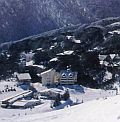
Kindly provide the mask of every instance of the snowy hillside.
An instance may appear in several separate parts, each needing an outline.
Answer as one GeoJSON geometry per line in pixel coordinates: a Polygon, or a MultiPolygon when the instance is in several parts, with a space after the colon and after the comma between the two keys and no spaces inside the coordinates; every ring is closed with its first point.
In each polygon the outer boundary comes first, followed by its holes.
{"type": "Polygon", "coordinates": [[[101,19],[108,17],[114,17],[119,16],[120,11],[119,7],[120,5],[120,1],[118,0],[105,0],[107,1],[101,0],[68,0],[70,1],[62,0],[28,0],[30,1],[22,0],[0,0],[0,36],[1,38],[0,42],[12,41],[20,39],[29,36],[50,30],[68,25],[75,24],[85,23],[101,19]]]}
{"type": "Polygon", "coordinates": [[[72,122],[119,122],[120,120],[120,97],[119,95],[117,96],[106,99],[101,99],[88,102],[78,105],[77,105],[73,107],[69,107],[62,110],[55,111],[41,114],[41,113],[39,114],[27,115],[23,117],[18,116],[16,117],[3,119],[1,117],[1,122],[20,122],[54,122],[67,122],[65,121],[72,122]]]}

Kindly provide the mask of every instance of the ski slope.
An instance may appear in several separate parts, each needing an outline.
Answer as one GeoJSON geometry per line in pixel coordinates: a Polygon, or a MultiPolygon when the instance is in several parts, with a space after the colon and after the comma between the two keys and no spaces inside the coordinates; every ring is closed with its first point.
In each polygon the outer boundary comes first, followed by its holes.
{"type": "MultiPolygon", "coordinates": [[[[66,103],[59,107],[55,109],[50,108],[51,102],[50,100],[45,100],[44,103],[38,106],[37,106],[33,109],[4,109],[0,107],[0,122],[46,122],[67,122],[65,121],[74,122],[115,122],[119,121],[120,117],[120,109],[119,111],[120,103],[120,97],[119,95],[115,96],[116,95],[116,91],[114,90],[107,90],[107,91],[99,89],[95,89],[87,88],[82,86],[78,86],[74,85],[75,86],[69,86],[63,87],[63,92],[65,89],[69,89],[70,95],[72,102],[76,102],[77,99],[79,104],[83,100],[84,103],[77,105],[71,107],[69,106],[71,101],[66,102],[66,103]],[[64,108],[60,110],[59,109],[59,108],[64,108]]],[[[16,88],[16,92],[4,93],[0,94],[0,100],[1,100],[12,95],[12,96],[22,91],[20,88],[16,88]]],[[[14,87],[15,83],[4,82],[0,82],[0,89],[3,90],[4,88],[4,86],[9,85],[10,87],[14,87]]],[[[39,90],[48,90],[48,89],[43,87],[40,85],[34,84],[37,88],[39,90]]],[[[55,88],[50,88],[50,90],[59,90],[61,89],[55,88]]]]}
{"type": "Polygon", "coordinates": [[[119,122],[120,120],[120,95],[119,95],[105,99],[102,98],[98,100],[95,100],[87,102],[71,107],[67,107],[63,109],[55,111],[44,113],[39,113],[31,115],[27,115],[23,117],[19,116],[16,116],[12,118],[3,118],[5,119],[0,118],[0,122],[34,122],[119,122]]]}

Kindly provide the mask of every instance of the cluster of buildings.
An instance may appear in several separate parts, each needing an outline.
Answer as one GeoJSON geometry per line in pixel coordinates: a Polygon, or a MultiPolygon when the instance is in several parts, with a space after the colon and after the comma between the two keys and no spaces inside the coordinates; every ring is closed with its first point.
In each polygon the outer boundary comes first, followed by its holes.
{"type": "Polygon", "coordinates": [[[111,79],[114,78],[114,80],[117,80],[115,81],[120,82],[120,55],[118,54],[110,54],[102,55],[104,54],[101,55],[100,53],[99,58],[99,59],[101,67],[103,67],[105,70],[106,71],[105,74],[103,81],[106,81],[111,79]]]}
{"type": "MultiPolygon", "coordinates": [[[[57,70],[51,69],[49,70],[48,70],[44,72],[43,71],[40,75],[41,79],[40,83],[41,81],[42,85],[46,86],[47,85],[72,85],[76,83],[77,81],[77,72],[72,71],[69,69],[65,70],[61,70],[60,72],[55,71],[57,70]]],[[[17,76],[18,84],[20,85],[24,84],[25,85],[29,85],[32,81],[32,79],[29,73],[20,73],[22,74],[17,74],[17,76]]]]}
{"type": "Polygon", "coordinates": [[[77,81],[77,72],[74,72],[68,69],[66,70],[62,70],[59,72],[57,72],[53,69],[49,69],[51,70],[48,70],[44,72],[41,73],[41,80],[43,85],[72,85],[76,83],[77,81]]]}
{"type": "Polygon", "coordinates": [[[110,67],[119,67],[120,65],[120,55],[118,54],[109,54],[107,55],[99,55],[99,58],[101,66],[110,67]]]}
{"type": "MultiPolygon", "coordinates": [[[[58,72],[54,69],[50,69],[46,71],[45,72],[45,67],[42,65],[36,65],[34,64],[32,59],[34,55],[35,54],[31,52],[26,54],[26,53],[22,52],[24,53],[21,53],[21,63],[19,63],[23,65],[20,65],[20,69],[22,69],[22,67],[21,66],[32,69],[33,70],[35,70],[37,76],[40,77],[41,81],[38,81],[42,83],[42,85],[71,85],[76,83],[77,81],[77,74],[79,74],[75,71],[69,70],[71,69],[62,70],[62,69],[58,72]]],[[[74,51],[68,50],[70,51],[65,51],[62,53],[60,53],[56,55],[57,57],[50,60],[50,62],[54,62],[58,61],[58,57],[61,60],[67,60],[65,59],[69,60],[75,58],[73,57],[74,55],[74,51]]],[[[19,73],[21,74],[17,74],[17,78],[19,85],[23,84],[27,84],[29,85],[32,81],[32,79],[29,73],[19,73]]]]}

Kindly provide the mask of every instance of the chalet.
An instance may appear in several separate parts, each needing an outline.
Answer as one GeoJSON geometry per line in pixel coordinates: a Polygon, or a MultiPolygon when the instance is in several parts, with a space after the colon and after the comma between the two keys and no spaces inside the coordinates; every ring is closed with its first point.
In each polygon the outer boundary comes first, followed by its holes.
{"type": "Polygon", "coordinates": [[[73,84],[77,82],[77,72],[74,72],[70,70],[62,70],[59,72],[54,71],[56,70],[51,69],[46,71],[42,73],[41,72],[42,84],[43,85],[51,85],[64,84],[62,85],[67,84],[69,84],[67,85],[73,84]]]}
{"type": "Polygon", "coordinates": [[[19,85],[26,84],[30,84],[31,80],[31,77],[29,73],[20,73],[22,74],[17,74],[18,83],[19,85]]]}
{"type": "Polygon", "coordinates": [[[60,79],[59,83],[63,85],[67,84],[65,85],[74,84],[77,82],[77,72],[74,72],[68,69],[69,70],[62,70],[60,73],[60,79]]]}
{"type": "Polygon", "coordinates": [[[51,70],[48,70],[44,72],[41,73],[42,83],[42,85],[50,85],[54,84],[54,77],[56,73],[57,72],[53,69],[49,69],[51,70]]]}
{"type": "Polygon", "coordinates": [[[78,59],[78,55],[76,55],[76,53],[72,50],[66,50],[68,51],[64,51],[63,53],[60,53],[56,55],[58,60],[63,60],[68,62],[72,62],[76,59],[78,59]]]}

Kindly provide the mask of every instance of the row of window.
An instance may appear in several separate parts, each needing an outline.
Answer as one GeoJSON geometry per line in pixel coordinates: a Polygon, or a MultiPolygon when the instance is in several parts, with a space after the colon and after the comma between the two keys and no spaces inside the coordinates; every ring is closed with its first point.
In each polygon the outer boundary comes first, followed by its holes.
{"type": "Polygon", "coordinates": [[[64,78],[65,77],[69,77],[67,76],[71,77],[74,77],[74,74],[73,73],[65,74],[67,73],[62,73],[62,77],[64,78]]]}

